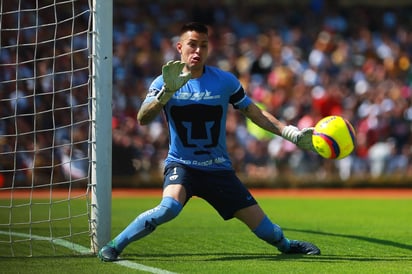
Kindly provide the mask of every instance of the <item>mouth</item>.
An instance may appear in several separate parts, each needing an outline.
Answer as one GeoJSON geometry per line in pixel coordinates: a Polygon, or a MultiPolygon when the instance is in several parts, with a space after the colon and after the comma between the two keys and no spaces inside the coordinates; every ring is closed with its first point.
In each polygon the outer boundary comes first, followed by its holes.
{"type": "Polygon", "coordinates": [[[191,62],[197,64],[195,63],[200,63],[201,62],[201,58],[197,56],[192,58],[191,62]]]}

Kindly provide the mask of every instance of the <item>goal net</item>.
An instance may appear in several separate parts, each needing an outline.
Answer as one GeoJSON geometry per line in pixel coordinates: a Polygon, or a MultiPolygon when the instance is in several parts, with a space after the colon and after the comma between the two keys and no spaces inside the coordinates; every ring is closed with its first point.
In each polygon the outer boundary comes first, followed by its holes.
{"type": "MultiPolygon", "coordinates": [[[[0,7],[0,159],[0,256],[38,256],[96,252],[96,231],[99,224],[94,211],[100,207],[107,209],[96,201],[96,178],[98,162],[93,159],[97,155],[96,109],[100,101],[92,88],[100,76],[95,77],[94,58],[99,55],[94,51],[95,47],[93,37],[97,33],[94,29],[95,21],[93,9],[95,4],[85,0],[1,0],[0,7]]],[[[102,159],[106,165],[110,163],[110,159],[102,159]]],[[[103,115],[106,119],[112,113],[103,115]]],[[[106,241],[108,232],[104,235],[106,241]]]]}

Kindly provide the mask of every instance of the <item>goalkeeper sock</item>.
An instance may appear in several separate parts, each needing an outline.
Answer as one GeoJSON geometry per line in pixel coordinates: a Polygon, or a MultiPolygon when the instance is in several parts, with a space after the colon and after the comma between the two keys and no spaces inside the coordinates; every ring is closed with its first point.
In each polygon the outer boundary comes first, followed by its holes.
{"type": "Polygon", "coordinates": [[[161,202],[158,206],[145,212],[141,214],[122,231],[113,241],[114,247],[119,253],[130,243],[146,236],[154,231],[158,225],[160,225],[169,221],[176,217],[179,214],[183,207],[179,202],[171,197],[164,197],[161,202]]]}
{"type": "Polygon", "coordinates": [[[284,237],[282,229],[277,225],[271,222],[267,216],[266,215],[257,228],[253,230],[256,236],[270,244],[276,247],[279,251],[284,252],[288,250],[289,250],[289,241],[288,239],[284,237]]]}

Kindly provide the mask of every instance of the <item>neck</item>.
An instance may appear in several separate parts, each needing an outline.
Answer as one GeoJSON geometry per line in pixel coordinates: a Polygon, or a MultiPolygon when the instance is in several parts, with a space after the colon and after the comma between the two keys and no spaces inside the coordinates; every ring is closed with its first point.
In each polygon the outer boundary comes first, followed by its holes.
{"type": "Polygon", "coordinates": [[[192,78],[197,78],[201,77],[204,72],[205,68],[205,66],[201,67],[203,68],[196,69],[192,68],[191,71],[191,78],[194,79],[192,78]]]}

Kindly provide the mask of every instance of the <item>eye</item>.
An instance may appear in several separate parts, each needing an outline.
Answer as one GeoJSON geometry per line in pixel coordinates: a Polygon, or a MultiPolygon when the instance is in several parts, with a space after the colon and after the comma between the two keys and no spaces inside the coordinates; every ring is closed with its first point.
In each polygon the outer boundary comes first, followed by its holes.
{"type": "Polygon", "coordinates": [[[197,47],[197,44],[194,42],[189,42],[188,45],[189,46],[193,48],[197,47]]]}

